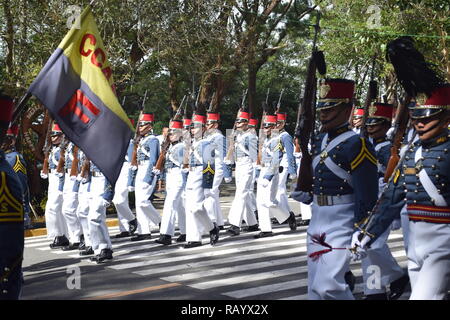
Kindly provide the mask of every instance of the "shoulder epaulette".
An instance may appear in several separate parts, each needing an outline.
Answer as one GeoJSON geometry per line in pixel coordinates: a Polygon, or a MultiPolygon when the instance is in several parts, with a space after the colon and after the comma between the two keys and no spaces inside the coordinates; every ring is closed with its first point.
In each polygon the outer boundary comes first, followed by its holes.
{"type": "Polygon", "coordinates": [[[281,138],[280,140],[279,138],[278,143],[275,147],[273,151],[275,151],[279,150],[283,153],[284,153],[284,149],[283,145],[281,141],[281,138]]]}
{"type": "Polygon", "coordinates": [[[351,170],[353,170],[357,168],[363,161],[366,158],[375,165],[377,165],[377,161],[375,157],[367,148],[366,143],[364,138],[360,138],[362,144],[361,149],[359,153],[356,157],[351,163],[351,170]]]}

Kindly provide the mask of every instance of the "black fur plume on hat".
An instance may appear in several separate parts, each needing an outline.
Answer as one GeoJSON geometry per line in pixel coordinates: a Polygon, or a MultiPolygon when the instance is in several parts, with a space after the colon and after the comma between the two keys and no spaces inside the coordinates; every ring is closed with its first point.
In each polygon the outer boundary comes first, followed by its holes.
{"type": "Polygon", "coordinates": [[[414,39],[410,37],[406,36],[404,37],[400,37],[388,43],[387,47],[386,56],[387,61],[393,64],[398,79],[401,85],[410,96],[415,97],[419,93],[424,93],[430,96],[433,90],[444,83],[443,77],[433,70],[433,65],[425,61],[424,57],[414,46],[414,39]]]}

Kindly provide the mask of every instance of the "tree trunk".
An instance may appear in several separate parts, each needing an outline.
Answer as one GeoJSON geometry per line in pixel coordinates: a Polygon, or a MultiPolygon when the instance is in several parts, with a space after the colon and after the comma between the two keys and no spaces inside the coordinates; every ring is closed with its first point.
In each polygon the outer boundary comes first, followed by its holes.
{"type": "Polygon", "coordinates": [[[249,111],[251,114],[255,114],[257,110],[256,91],[256,86],[257,74],[258,70],[254,65],[250,64],[248,66],[248,95],[247,95],[249,111]]]}
{"type": "Polygon", "coordinates": [[[178,108],[177,91],[178,93],[178,76],[176,71],[172,70],[170,70],[169,86],[169,90],[170,102],[172,109],[176,112],[178,108]]]}

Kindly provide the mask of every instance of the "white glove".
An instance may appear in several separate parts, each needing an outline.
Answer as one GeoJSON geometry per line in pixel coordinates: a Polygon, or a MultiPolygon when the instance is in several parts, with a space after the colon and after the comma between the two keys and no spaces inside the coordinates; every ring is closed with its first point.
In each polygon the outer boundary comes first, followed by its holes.
{"type": "Polygon", "coordinates": [[[270,182],[269,180],[264,178],[262,181],[262,183],[261,184],[263,188],[264,186],[264,188],[268,186],[270,182]]]}
{"type": "Polygon", "coordinates": [[[57,172],[56,175],[60,178],[64,176],[64,173],[63,172],[59,173],[61,172],[57,172]]]}
{"type": "Polygon", "coordinates": [[[354,261],[358,261],[364,259],[367,255],[367,253],[365,249],[358,247],[351,249],[351,260],[354,261]]]}
{"type": "Polygon", "coordinates": [[[227,177],[225,178],[224,179],[225,183],[229,183],[233,180],[232,179],[231,177],[227,177]]]}
{"type": "Polygon", "coordinates": [[[261,170],[262,166],[260,165],[256,165],[253,167],[257,170],[261,170]]]}
{"type": "Polygon", "coordinates": [[[189,168],[182,168],[182,172],[184,173],[188,173],[189,172],[189,168]]]}
{"type": "Polygon", "coordinates": [[[106,208],[108,208],[111,204],[112,203],[106,200],[104,198],[103,201],[102,205],[106,208]]]}
{"type": "Polygon", "coordinates": [[[130,166],[131,170],[135,171],[139,168],[137,166],[130,166]]]}
{"type": "Polygon", "coordinates": [[[302,152],[294,152],[293,154],[295,158],[300,158],[302,154],[300,153],[302,152]]]}
{"type": "Polygon", "coordinates": [[[73,181],[77,180],[77,176],[70,176],[70,180],[73,181]]]}
{"type": "Polygon", "coordinates": [[[357,230],[359,231],[355,231],[353,235],[352,234],[351,247],[350,245],[351,248],[360,247],[360,244],[359,237],[361,233],[361,231],[357,230]]]}
{"type": "Polygon", "coordinates": [[[224,164],[229,165],[233,164],[232,163],[232,161],[227,159],[225,161],[224,159],[224,164]]]}
{"type": "Polygon", "coordinates": [[[42,179],[48,179],[48,175],[43,173],[41,170],[40,175],[42,179]]]}
{"type": "Polygon", "coordinates": [[[77,181],[82,181],[83,179],[81,175],[79,174],[76,178],[77,181]]]}
{"type": "Polygon", "coordinates": [[[127,187],[129,192],[131,192],[135,191],[135,187],[133,186],[129,186],[127,187]]]}
{"type": "Polygon", "coordinates": [[[291,198],[292,198],[297,201],[300,202],[307,204],[310,204],[312,201],[312,197],[309,193],[301,191],[295,191],[291,193],[291,198]]]}
{"type": "Polygon", "coordinates": [[[402,227],[401,223],[401,219],[397,219],[393,220],[391,227],[392,230],[398,230],[402,227]]]}
{"type": "Polygon", "coordinates": [[[159,169],[153,168],[152,171],[155,175],[160,175],[161,173],[161,171],[159,169]]]}
{"type": "Polygon", "coordinates": [[[295,174],[293,175],[289,175],[289,179],[292,181],[296,180],[297,179],[297,175],[295,174]]]}

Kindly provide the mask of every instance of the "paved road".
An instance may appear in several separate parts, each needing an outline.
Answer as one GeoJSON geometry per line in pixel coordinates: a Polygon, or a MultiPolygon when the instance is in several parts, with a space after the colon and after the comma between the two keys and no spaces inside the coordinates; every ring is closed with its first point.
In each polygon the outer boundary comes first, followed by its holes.
{"type": "MultiPolygon", "coordinates": [[[[236,237],[230,237],[225,230],[221,231],[219,243],[213,247],[209,244],[209,237],[205,236],[201,247],[184,249],[180,243],[164,246],[154,243],[153,239],[139,242],[132,242],[128,239],[113,239],[114,260],[106,264],[97,265],[73,252],[49,249],[50,240],[43,236],[26,239],[24,266],[25,284],[22,299],[161,299],[184,300],[226,300],[231,299],[270,300],[306,300],[307,283],[306,227],[300,227],[293,233],[286,224],[274,226],[275,237],[254,239],[255,232],[242,234],[236,237]]],[[[406,267],[406,260],[401,232],[393,232],[389,239],[389,244],[395,257],[402,267],[406,267]]],[[[361,298],[362,285],[361,272],[358,264],[352,264],[353,273],[357,276],[356,297],[361,298]]],[[[230,193],[221,198],[223,213],[226,217],[231,203],[230,193]]],[[[298,203],[290,200],[293,210],[298,214],[298,203]]],[[[109,228],[112,237],[119,232],[118,227],[109,228]]],[[[154,229],[154,239],[159,236],[158,230],[154,229]]],[[[410,294],[406,292],[401,299],[406,299],[410,294]]]]}

